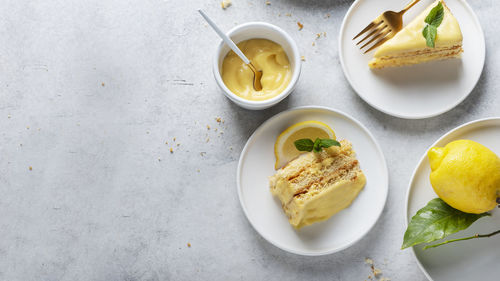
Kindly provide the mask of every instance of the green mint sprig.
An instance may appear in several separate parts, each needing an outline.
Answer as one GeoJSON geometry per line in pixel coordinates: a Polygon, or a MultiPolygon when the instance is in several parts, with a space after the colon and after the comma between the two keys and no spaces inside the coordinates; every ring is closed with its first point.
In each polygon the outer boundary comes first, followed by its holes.
{"type": "Polygon", "coordinates": [[[317,138],[314,142],[310,139],[300,139],[295,141],[294,144],[297,149],[297,150],[310,152],[312,151],[317,152],[321,152],[322,148],[327,148],[333,146],[341,146],[341,145],[338,141],[331,139],[323,139],[317,138]]]}
{"type": "Polygon", "coordinates": [[[424,37],[426,40],[426,45],[433,48],[435,47],[435,41],[437,34],[437,29],[441,23],[444,17],[444,10],[443,6],[441,2],[439,2],[435,7],[431,9],[431,10],[425,19],[426,24],[424,28],[422,33],[424,37]]]}

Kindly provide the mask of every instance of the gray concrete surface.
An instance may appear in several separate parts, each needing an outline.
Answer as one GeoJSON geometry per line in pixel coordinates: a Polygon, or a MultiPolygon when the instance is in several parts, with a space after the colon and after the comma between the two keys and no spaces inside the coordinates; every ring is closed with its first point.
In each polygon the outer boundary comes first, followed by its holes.
{"type": "Polygon", "coordinates": [[[438,117],[422,120],[403,120],[380,113],[359,99],[345,80],[339,64],[337,38],[342,19],[352,0],[270,0],[272,5],[265,5],[265,1],[233,0],[233,6],[223,11],[216,0],[161,1],[157,0],[115,0],[101,1],[49,0],[45,1],[3,0],[0,18],[0,280],[348,280],[366,280],[371,271],[363,260],[369,256],[390,280],[425,280],[410,252],[399,250],[404,228],[403,210],[407,185],[415,165],[426,148],[446,131],[465,122],[484,117],[499,115],[499,38],[495,24],[500,8],[494,0],[470,1],[483,26],[487,41],[487,60],[482,77],[471,95],[455,109],[438,117]],[[251,227],[240,208],[235,185],[236,166],[240,152],[251,133],[266,119],[288,108],[301,105],[322,105],[341,109],[365,123],[379,141],[387,158],[390,175],[390,191],[386,207],[376,227],[356,245],[339,253],[321,257],[303,257],[286,253],[263,240],[251,227]],[[269,110],[254,112],[241,109],[226,99],[217,87],[211,73],[211,61],[218,39],[195,11],[201,7],[225,29],[252,20],[268,21],[282,27],[294,37],[306,59],[298,88],[290,97],[269,110]],[[328,32],[326,37],[315,40],[317,32],[328,32]],[[304,30],[298,31],[296,21],[304,23],[304,30]],[[216,123],[216,116],[225,120],[224,124],[216,123]]]}

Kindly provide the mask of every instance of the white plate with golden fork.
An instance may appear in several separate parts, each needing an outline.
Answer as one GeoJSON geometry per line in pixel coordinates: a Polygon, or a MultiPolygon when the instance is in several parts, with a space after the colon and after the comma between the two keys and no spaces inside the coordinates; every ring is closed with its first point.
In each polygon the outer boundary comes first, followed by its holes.
{"type": "MultiPolygon", "coordinates": [[[[483,69],[485,57],[485,44],[483,32],[479,22],[474,12],[465,0],[445,0],[446,4],[458,21],[463,35],[463,50],[462,58],[430,62],[417,65],[372,70],[367,66],[376,49],[364,54],[371,45],[361,50],[352,39],[373,20],[385,11],[401,11],[410,1],[398,0],[356,0],[349,9],[344,19],[340,30],[339,41],[339,55],[344,74],[354,90],[362,99],[373,107],[389,115],[409,119],[419,119],[433,117],[448,111],[458,105],[472,92],[480,77],[483,69]]],[[[421,0],[403,15],[403,27],[435,1],[432,0],[421,0]]],[[[360,37],[365,37],[369,32],[360,37]]]]}

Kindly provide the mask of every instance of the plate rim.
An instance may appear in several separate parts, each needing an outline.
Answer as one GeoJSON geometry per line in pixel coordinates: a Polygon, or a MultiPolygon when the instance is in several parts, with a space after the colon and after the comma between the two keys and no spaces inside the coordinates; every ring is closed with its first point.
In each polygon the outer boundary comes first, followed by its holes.
{"type": "Polygon", "coordinates": [[[351,87],[360,98],[372,107],[388,115],[404,119],[414,120],[434,117],[447,112],[454,108],[464,101],[472,92],[476,86],[484,70],[486,54],[486,48],[484,32],[475,12],[465,0],[454,0],[460,2],[467,10],[472,17],[475,24],[479,29],[478,36],[480,37],[480,41],[482,53],[481,64],[481,69],[470,89],[467,89],[468,93],[454,103],[440,111],[434,113],[422,115],[406,115],[395,113],[378,106],[376,106],[359,93],[359,89],[355,86],[351,77],[347,72],[344,60],[344,49],[342,45],[347,19],[351,17],[354,9],[358,7],[362,1],[367,1],[365,0],[355,0],[346,13],[341,25],[338,40],[338,50],[340,63],[345,77],[351,87]]]}
{"type": "Polygon", "coordinates": [[[294,107],[278,113],[274,115],[262,123],[252,134],[248,139],[240,155],[238,162],[236,180],[236,185],[241,208],[242,208],[246,218],[254,230],[263,238],[268,242],[278,248],[284,251],[298,255],[305,256],[321,256],[336,253],[348,248],[358,242],[370,232],[379,220],[385,208],[387,201],[389,190],[389,174],[386,160],[380,145],[372,133],[359,121],[343,111],[324,106],[308,105],[310,106],[302,106],[294,107]],[[365,233],[356,239],[340,247],[330,248],[326,250],[314,252],[298,251],[271,239],[263,234],[254,224],[254,221],[250,218],[242,197],[241,190],[241,181],[242,161],[246,154],[250,143],[253,143],[254,139],[259,130],[282,115],[293,111],[308,110],[312,110],[323,110],[343,116],[356,124],[366,133],[367,133],[376,148],[377,153],[380,154],[383,165],[383,180],[385,188],[384,191],[385,193],[382,206],[377,216],[365,233]]]}
{"type": "MultiPolygon", "coordinates": [[[[492,120],[496,120],[500,121],[500,116],[492,116],[478,119],[467,122],[452,129],[445,133],[440,137],[426,149],[422,156],[415,167],[410,178],[406,193],[405,212],[405,230],[408,226],[409,220],[409,213],[408,209],[409,207],[410,195],[412,188],[412,186],[415,180],[415,176],[420,167],[424,161],[427,155],[427,151],[436,145],[442,140],[452,134],[467,127],[492,120]]],[[[434,281],[422,264],[416,254],[414,246],[411,247],[411,252],[413,256],[417,262],[418,266],[427,278],[429,281],[434,281]]]]}

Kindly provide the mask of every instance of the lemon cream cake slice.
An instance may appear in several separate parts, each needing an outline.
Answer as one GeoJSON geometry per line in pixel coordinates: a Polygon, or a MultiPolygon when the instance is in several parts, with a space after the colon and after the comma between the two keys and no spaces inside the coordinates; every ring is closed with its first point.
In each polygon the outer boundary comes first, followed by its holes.
{"type": "Polygon", "coordinates": [[[299,156],[277,171],[275,175],[270,177],[270,185],[271,193],[279,199],[291,225],[298,229],[316,222],[326,220],[343,209],[349,206],[366,184],[366,178],[361,170],[350,142],[343,140],[340,147],[334,146],[324,149],[320,152],[308,152],[299,156]]]}
{"type": "Polygon", "coordinates": [[[380,68],[416,64],[431,61],[459,57],[463,51],[462,46],[462,35],[460,27],[456,19],[449,10],[444,1],[437,0],[432,4],[392,38],[380,46],[374,54],[374,58],[369,63],[369,68],[380,68]]]}

